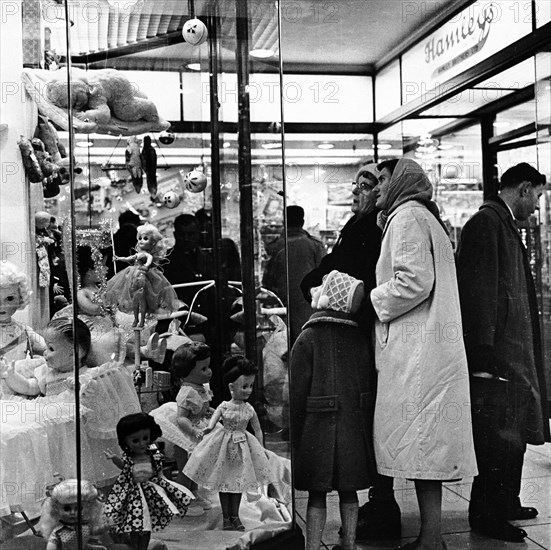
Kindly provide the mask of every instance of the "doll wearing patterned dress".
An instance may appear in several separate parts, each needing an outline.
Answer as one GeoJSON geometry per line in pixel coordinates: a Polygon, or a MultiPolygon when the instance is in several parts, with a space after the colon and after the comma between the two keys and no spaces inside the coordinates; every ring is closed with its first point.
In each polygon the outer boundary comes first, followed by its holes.
{"type": "Polygon", "coordinates": [[[162,472],[163,462],[161,453],[153,443],[163,433],[151,415],[144,413],[136,413],[122,418],[117,425],[117,435],[119,444],[124,452],[122,458],[110,452],[104,453],[121,471],[109,494],[104,508],[106,516],[113,524],[114,533],[129,533],[133,550],[146,550],[150,541],[151,532],[163,529],[175,515],[185,515],[187,508],[193,499],[192,493],[185,487],[167,479],[162,472]]]}
{"type": "Polygon", "coordinates": [[[138,242],[136,246],[136,254],[126,257],[114,257],[115,261],[125,261],[133,264],[117,274],[108,281],[104,299],[104,304],[118,307],[122,312],[135,314],[133,326],[144,327],[146,314],[155,314],[161,308],[170,311],[177,311],[179,303],[174,289],[158,267],[158,263],[165,258],[167,249],[165,241],[158,229],[151,224],[146,224],[137,228],[138,242]]]}
{"type": "Polygon", "coordinates": [[[258,417],[252,406],[246,401],[251,395],[257,367],[242,356],[233,356],[226,360],[222,366],[224,384],[228,385],[232,397],[230,401],[222,402],[213,415],[208,426],[204,431],[205,436],[192,453],[184,469],[184,474],[200,485],[212,490],[218,490],[223,514],[223,530],[245,530],[239,518],[239,510],[242,492],[259,488],[277,480],[270,468],[262,440],[262,433],[258,417]],[[223,429],[214,430],[221,418],[223,423],[223,429]],[[246,430],[250,422],[254,432],[254,436],[246,430]]]}
{"type": "Polygon", "coordinates": [[[176,481],[187,487],[194,492],[195,498],[194,504],[205,510],[212,509],[212,504],[208,500],[198,495],[196,484],[183,474],[183,469],[191,452],[203,438],[203,431],[207,426],[214,410],[210,406],[210,402],[213,396],[208,384],[212,375],[210,360],[211,351],[209,346],[200,342],[188,342],[178,347],[172,356],[171,367],[172,374],[182,383],[175,402],[167,402],[150,413],[159,424],[163,432],[163,438],[174,444],[174,453],[178,470],[176,481]]]}

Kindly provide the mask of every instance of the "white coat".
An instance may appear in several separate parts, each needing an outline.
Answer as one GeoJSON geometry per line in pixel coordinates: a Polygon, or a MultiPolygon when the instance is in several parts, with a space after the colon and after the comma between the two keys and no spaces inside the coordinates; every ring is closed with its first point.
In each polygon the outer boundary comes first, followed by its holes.
{"type": "Polygon", "coordinates": [[[384,475],[400,478],[435,480],[451,480],[477,475],[472,433],[467,362],[465,352],[453,249],[448,237],[434,215],[419,201],[406,201],[391,213],[384,230],[380,257],[376,269],[377,286],[371,291],[371,299],[378,318],[375,325],[375,357],[378,381],[374,423],[374,445],[378,472],[384,475]]]}

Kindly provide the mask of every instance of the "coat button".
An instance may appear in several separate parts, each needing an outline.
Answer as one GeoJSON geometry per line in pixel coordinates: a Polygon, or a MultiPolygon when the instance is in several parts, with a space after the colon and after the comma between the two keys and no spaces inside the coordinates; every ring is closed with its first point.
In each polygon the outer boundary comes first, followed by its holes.
{"type": "Polygon", "coordinates": [[[330,407],[334,406],[334,401],[330,400],[332,401],[329,401],[329,406],[332,406],[330,407]]]}

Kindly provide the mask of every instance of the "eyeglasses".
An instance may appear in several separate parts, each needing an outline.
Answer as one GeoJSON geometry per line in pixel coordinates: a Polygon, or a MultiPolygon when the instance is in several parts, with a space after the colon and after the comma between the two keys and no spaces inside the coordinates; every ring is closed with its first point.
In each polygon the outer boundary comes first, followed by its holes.
{"type": "Polygon", "coordinates": [[[358,189],[360,192],[365,191],[372,191],[376,186],[377,185],[366,181],[360,182],[353,181],[351,182],[353,187],[358,189]]]}

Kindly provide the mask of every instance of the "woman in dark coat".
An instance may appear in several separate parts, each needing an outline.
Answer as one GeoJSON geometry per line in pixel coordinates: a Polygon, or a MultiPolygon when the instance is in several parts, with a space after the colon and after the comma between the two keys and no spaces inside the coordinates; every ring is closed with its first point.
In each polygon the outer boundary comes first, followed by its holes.
{"type": "Polygon", "coordinates": [[[361,281],[335,270],[327,275],[322,286],[314,292],[313,307],[321,310],[311,316],[292,349],[290,370],[292,441],[294,456],[294,488],[309,491],[307,515],[307,550],[318,550],[326,518],[326,494],[336,489],[339,493],[341,518],[343,526],[343,549],[354,549],[358,511],[357,491],[369,487],[375,471],[371,430],[375,389],[374,370],[371,361],[372,356],[367,333],[360,329],[354,316],[364,297],[364,287],[361,281]]]}

